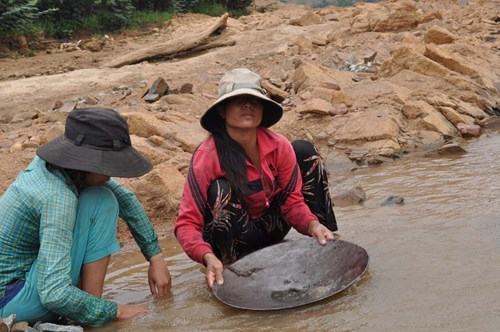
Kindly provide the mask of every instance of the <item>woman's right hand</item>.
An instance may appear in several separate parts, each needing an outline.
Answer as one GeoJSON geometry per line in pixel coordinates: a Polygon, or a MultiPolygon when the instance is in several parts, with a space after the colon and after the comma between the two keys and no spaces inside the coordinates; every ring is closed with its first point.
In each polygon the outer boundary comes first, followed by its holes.
{"type": "Polygon", "coordinates": [[[218,285],[222,285],[224,281],[222,275],[223,269],[223,265],[221,261],[212,253],[208,253],[203,256],[203,260],[206,266],[206,281],[208,285],[211,289],[216,281],[218,285]]]}
{"type": "Polygon", "coordinates": [[[144,306],[134,305],[118,305],[116,320],[125,320],[136,316],[140,314],[143,314],[147,312],[146,308],[144,306]]]}

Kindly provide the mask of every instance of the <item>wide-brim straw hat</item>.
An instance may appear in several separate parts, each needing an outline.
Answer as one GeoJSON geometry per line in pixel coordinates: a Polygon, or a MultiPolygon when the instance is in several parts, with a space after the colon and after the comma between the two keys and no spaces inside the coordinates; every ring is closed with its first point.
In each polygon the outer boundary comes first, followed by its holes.
{"type": "Polygon", "coordinates": [[[145,174],[152,169],[151,163],[136,150],[132,147],[127,122],[119,113],[111,109],[103,108],[82,108],[70,112],[67,119],[64,134],[52,140],[37,150],[37,155],[47,162],[62,168],[84,171],[114,177],[137,177],[145,174]]]}
{"type": "Polygon", "coordinates": [[[207,110],[201,118],[200,122],[203,128],[211,132],[220,127],[224,123],[224,119],[220,116],[219,111],[225,102],[231,98],[241,95],[250,95],[259,98],[263,104],[263,111],[261,127],[270,127],[279,121],[283,114],[283,109],[280,104],[274,101],[268,97],[265,90],[261,85],[261,77],[257,74],[245,68],[238,68],[226,72],[219,83],[219,89],[218,98],[207,110]]]}

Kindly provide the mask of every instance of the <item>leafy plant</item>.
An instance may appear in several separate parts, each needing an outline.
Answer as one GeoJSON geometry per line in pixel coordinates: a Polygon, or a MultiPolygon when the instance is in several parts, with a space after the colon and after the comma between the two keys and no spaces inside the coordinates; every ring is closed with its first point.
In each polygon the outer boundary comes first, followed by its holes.
{"type": "Polygon", "coordinates": [[[16,33],[21,34],[29,30],[30,27],[40,16],[52,11],[51,9],[43,11],[39,10],[36,5],[36,0],[0,0],[0,34],[5,35],[16,33]]]}

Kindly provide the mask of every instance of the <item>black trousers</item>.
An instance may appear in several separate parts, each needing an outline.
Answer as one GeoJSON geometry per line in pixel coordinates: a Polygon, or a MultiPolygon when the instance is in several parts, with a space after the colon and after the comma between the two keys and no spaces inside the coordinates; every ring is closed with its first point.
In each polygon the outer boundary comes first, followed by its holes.
{"type": "MultiPolygon", "coordinates": [[[[263,215],[256,220],[251,218],[238,199],[232,195],[229,183],[226,179],[220,178],[211,183],[208,190],[208,204],[211,212],[205,214],[203,237],[212,247],[216,256],[225,264],[231,263],[247,254],[267,246],[280,242],[290,230],[291,226],[284,220],[279,207],[280,201],[279,197],[273,201],[263,215]]],[[[321,158],[313,145],[307,141],[297,140],[292,143],[303,180],[302,193],[306,204],[322,224],[334,232],[338,229],[329,192],[327,176],[321,158]]]]}

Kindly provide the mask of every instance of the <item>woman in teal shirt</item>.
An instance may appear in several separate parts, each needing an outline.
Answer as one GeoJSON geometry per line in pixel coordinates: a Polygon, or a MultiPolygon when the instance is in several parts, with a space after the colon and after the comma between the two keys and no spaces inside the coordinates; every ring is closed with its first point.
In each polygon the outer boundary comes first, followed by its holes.
{"type": "Polygon", "coordinates": [[[156,234],[144,210],[134,194],[115,182],[110,177],[138,177],[151,170],[151,164],[131,146],[127,123],[117,112],[110,109],[95,108],[91,109],[78,109],[69,113],[64,134],[39,148],[36,156],[28,167],[19,174],[0,199],[0,318],[15,312],[18,320],[36,321],[41,320],[46,321],[62,316],[85,325],[101,325],[113,319],[125,319],[144,312],[143,306],[120,305],[102,298],[104,279],[110,256],[119,249],[116,234],[118,216],[125,220],[146,259],[150,262],[148,277],[151,290],[155,296],[164,297],[170,288],[170,275],[161,254],[156,234]]]}

